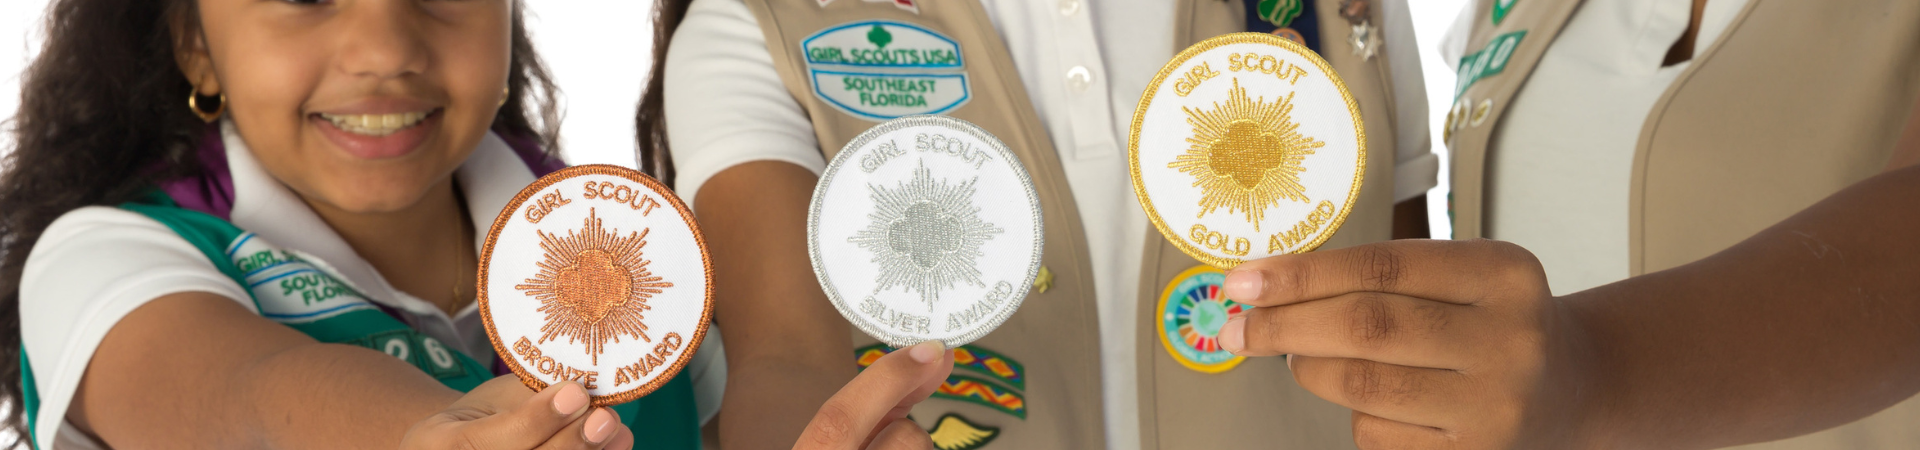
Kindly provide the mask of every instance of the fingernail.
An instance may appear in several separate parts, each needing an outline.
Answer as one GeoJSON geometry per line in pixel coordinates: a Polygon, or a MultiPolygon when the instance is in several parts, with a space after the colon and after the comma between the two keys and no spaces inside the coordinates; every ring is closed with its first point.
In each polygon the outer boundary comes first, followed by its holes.
{"type": "Polygon", "coordinates": [[[615,429],[614,425],[619,421],[608,409],[601,408],[594,411],[584,424],[585,437],[589,442],[597,444],[604,442],[614,434],[615,429]]]}
{"type": "Polygon", "coordinates": [[[935,340],[923,342],[914,346],[909,349],[909,355],[912,359],[921,364],[925,364],[930,363],[941,358],[941,354],[945,349],[944,344],[940,341],[935,340]]]}
{"type": "Polygon", "coordinates": [[[1250,300],[1259,298],[1264,287],[1264,276],[1260,271],[1254,270],[1233,271],[1225,277],[1224,284],[1225,293],[1229,299],[1242,300],[1250,300]]]}
{"type": "Polygon", "coordinates": [[[1245,340],[1244,331],[1246,319],[1243,317],[1233,317],[1226,323],[1218,334],[1218,338],[1221,346],[1230,352],[1237,354],[1245,347],[1245,340]]]}
{"type": "Polygon", "coordinates": [[[556,394],[552,401],[553,406],[557,413],[569,416],[583,408],[590,399],[584,390],[580,385],[569,383],[556,394]]]}
{"type": "Polygon", "coordinates": [[[1292,370],[1292,363],[1290,354],[1286,355],[1282,355],[1284,360],[1285,360],[1286,364],[1290,371],[1292,370]]]}

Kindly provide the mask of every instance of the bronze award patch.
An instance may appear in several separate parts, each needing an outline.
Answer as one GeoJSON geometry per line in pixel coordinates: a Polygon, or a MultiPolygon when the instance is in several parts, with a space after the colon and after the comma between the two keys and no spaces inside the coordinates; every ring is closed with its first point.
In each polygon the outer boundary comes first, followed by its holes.
{"type": "Polygon", "coordinates": [[[1365,137],[1360,111],[1342,81],[1322,58],[1294,41],[1263,33],[1234,33],[1205,40],[1179,53],[1150,83],[1135,113],[1129,146],[1132,181],[1140,202],[1156,229],[1188,255],[1223,270],[1250,259],[1310,251],[1330,237],[1344,221],[1359,192],[1365,167],[1365,137]]]}
{"type": "Polygon", "coordinates": [[[495,219],[483,249],[479,277],[479,309],[495,351],[529,387],[537,390],[564,380],[580,381],[600,407],[627,402],[651,393],[682,369],[702,342],[712,314],[711,265],[700,233],[687,206],[656,180],[633,170],[607,164],[570,167],[547,175],[521,191],[495,219]]]}

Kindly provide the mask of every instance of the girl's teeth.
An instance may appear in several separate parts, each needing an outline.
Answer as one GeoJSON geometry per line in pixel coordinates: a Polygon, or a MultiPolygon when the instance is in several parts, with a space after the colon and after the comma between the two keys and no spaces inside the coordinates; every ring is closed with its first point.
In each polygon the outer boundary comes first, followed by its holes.
{"type": "Polygon", "coordinates": [[[321,117],[333,123],[337,128],[350,133],[373,136],[386,136],[407,128],[416,125],[429,115],[428,111],[392,114],[363,114],[337,115],[321,113],[321,117]]]}

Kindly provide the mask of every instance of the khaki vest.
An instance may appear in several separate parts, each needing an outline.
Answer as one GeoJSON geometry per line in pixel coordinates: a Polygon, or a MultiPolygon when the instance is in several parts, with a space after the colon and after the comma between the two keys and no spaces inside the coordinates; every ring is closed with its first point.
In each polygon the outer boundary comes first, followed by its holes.
{"type": "MultiPolygon", "coordinates": [[[[822,6],[815,0],[747,0],[765,35],[775,66],[788,90],[809,115],[824,153],[829,159],[855,136],[879,122],[840,111],[815,94],[802,41],[822,30],[858,21],[883,20],[911,23],[952,39],[959,45],[971,96],[963,105],[942,113],[977,124],[1005,142],[1032,176],[1044,212],[1045,230],[1043,265],[1054,277],[1049,290],[1031,292],[1022,307],[999,329],[972,344],[1021,363],[1025,369],[1024,389],[1013,390],[1025,404],[1024,419],[976,403],[936,397],[914,408],[913,417],[928,428],[950,413],[977,425],[1000,430],[986,448],[1035,449],[1101,449],[1106,447],[1097,307],[1083,228],[1056,151],[1020,79],[1004,42],[976,0],[920,0],[915,13],[882,1],[838,0],[822,6]]],[[[1306,449],[1353,448],[1349,411],[1298,388],[1281,358],[1251,358],[1223,374],[1205,374],[1179,366],[1156,339],[1153,310],[1164,287],[1177,273],[1201,263],[1183,254],[1149,228],[1141,280],[1137,342],[1142,448],[1283,448],[1306,449]]],[[[1363,60],[1350,54],[1345,43],[1350,27],[1337,15],[1339,0],[1315,0],[1328,60],[1360,103],[1369,139],[1366,183],[1344,227],[1325,244],[1336,248],[1390,238],[1394,159],[1393,108],[1385,56],[1363,60]]],[[[1243,30],[1245,8],[1238,0],[1180,0],[1176,7],[1174,51],[1211,36],[1243,30]]],[[[854,348],[865,348],[876,341],[855,331],[854,348]]],[[[1374,24],[1383,23],[1375,7],[1374,24]]]]}
{"type": "MultiPolygon", "coordinates": [[[[1810,0],[1750,0],[1715,44],[1699,54],[1651,109],[1635,151],[1629,201],[1629,274],[1638,275],[1683,265],[1720,251],[1854,183],[1882,172],[1920,90],[1920,1],[1833,2],[1810,0]]],[[[1516,0],[1498,25],[1491,22],[1495,2],[1479,0],[1467,47],[1469,55],[1508,33],[1526,31],[1500,72],[1483,77],[1463,92],[1453,106],[1447,133],[1453,157],[1451,200],[1455,238],[1485,237],[1486,203],[1486,166],[1490,145],[1506,108],[1579,4],[1579,0],[1516,0]]],[[[1808,436],[1741,448],[1776,449],[1920,448],[1920,400],[1909,400],[1861,421],[1808,436]]]]}

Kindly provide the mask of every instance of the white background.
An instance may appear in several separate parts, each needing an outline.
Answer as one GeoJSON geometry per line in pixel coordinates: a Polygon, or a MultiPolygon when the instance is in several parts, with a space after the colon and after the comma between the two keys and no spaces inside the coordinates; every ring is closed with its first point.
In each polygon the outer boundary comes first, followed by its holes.
{"type": "MultiPolygon", "coordinates": [[[[546,0],[528,1],[529,29],[561,88],[565,118],[560,138],[570,163],[605,163],[634,167],[633,116],[651,59],[651,2],[642,0],[608,1],[546,0]]],[[[1430,224],[1436,238],[1452,236],[1446,209],[1449,159],[1441,137],[1445,111],[1452,100],[1453,72],[1438,56],[1438,43],[1468,0],[1408,0],[1423,63],[1434,151],[1441,157],[1440,186],[1428,193],[1430,224]]],[[[40,25],[46,0],[0,0],[0,117],[5,117],[9,133],[0,138],[0,156],[11,148],[10,120],[18,104],[19,73],[41,44],[43,33],[40,25]]]]}

